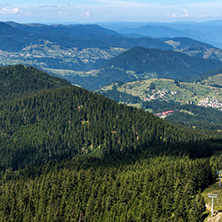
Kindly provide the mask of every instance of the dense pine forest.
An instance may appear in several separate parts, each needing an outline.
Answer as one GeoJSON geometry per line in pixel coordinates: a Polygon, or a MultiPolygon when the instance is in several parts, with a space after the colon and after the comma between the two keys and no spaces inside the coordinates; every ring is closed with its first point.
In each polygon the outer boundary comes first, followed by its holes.
{"type": "Polygon", "coordinates": [[[56,78],[30,67],[20,66],[0,67],[0,87],[1,91],[0,112],[0,221],[202,221],[205,204],[200,192],[216,179],[215,171],[221,165],[222,136],[221,132],[194,129],[164,121],[145,111],[119,104],[102,96],[71,85],[67,82],[56,78]]]}

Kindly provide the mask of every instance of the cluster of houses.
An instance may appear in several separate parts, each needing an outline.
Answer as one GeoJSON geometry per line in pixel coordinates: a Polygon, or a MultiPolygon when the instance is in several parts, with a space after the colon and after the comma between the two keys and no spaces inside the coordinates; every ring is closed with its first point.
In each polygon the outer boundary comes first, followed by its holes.
{"type": "Polygon", "coordinates": [[[216,98],[212,97],[208,98],[207,98],[204,100],[199,101],[198,106],[209,107],[213,108],[218,109],[221,111],[222,111],[222,102],[218,101],[216,98]]]}
{"type": "MultiPolygon", "coordinates": [[[[148,95],[147,98],[142,99],[146,102],[147,101],[149,101],[159,99],[163,99],[167,93],[169,93],[169,91],[168,90],[164,88],[163,90],[158,90],[155,94],[154,92],[156,91],[154,90],[152,90],[153,95],[148,95]]],[[[178,93],[173,91],[171,92],[170,93],[172,95],[174,95],[178,93]]],[[[148,89],[149,91],[149,88],[148,89]]]]}
{"type": "Polygon", "coordinates": [[[174,111],[168,111],[164,112],[155,114],[154,115],[161,118],[164,118],[168,116],[173,114],[174,111]]]}

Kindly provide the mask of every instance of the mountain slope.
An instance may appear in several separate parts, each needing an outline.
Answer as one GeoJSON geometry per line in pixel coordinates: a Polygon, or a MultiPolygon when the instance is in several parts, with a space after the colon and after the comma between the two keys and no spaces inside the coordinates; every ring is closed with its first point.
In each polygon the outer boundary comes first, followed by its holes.
{"type": "Polygon", "coordinates": [[[6,23],[2,22],[0,22],[0,34],[1,32],[0,39],[0,48],[1,50],[14,51],[20,50],[25,44],[26,42],[26,38],[28,34],[24,31],[20,30],[15,27],[13,27],[6,23]]]}
{"type": "Polygon", "coordinates": [[[181,37],[179,38],[165,39],[167,38],[161,39],[166,43],[174,47],[174,50],[179,52],[184,53],[190,56],[198,57],[206,59],[214,59],[220,61],[222,60],[222,50],[211,45],[198,41],[188,38],[181,37]]]}
{"type": "MultiPolygon", "coordinates": [[[[112,154],[127,150],[135,149],[153,144],[161,144],[166,142],[189,141],[196,140],[202,137],[206,139],[212,137],[212,135],[207,135],[207,132],[195,131],[188,128],[181,128],[157,118],[151,114],[134,108],[121,105],[102,96],[77,87],[61,87],[57,89],[48,89],[40,90],[35,94],[31,94],[21,98],[16,98],[12,100],[5,99],[0,105],[1,110],[0,121],[0,142],[1,140],[0,159],[1,167],[10,166],[15,169],[31,164],[42,163],[51,160],[63,160],[81,154],[87,154],[100,155],[106,153],[112,154]]],[[[17,81],[19,82],[25,76],[19,75],[17,81]]],[[[40,73],[39,78],[45,74],[40,73]]],[[[219,136],[215,134],[213,136],[219,136]]]]}
{"type": "MultiPolygon", "coordinates": [[[[42,89],[36,86],[36,92],[30,91],[30,95],[24,95],[20,98],[6,99],[0,103],[0,221],[9,221],[92,221],[171,221],[201,221],[205,206],[204,200],[198,192],[216,180],[215,171],[216,163],[220,162],[218,157],[214,156],[214,161],[209,161],[209,157],[221,149],[221,141],[214,139],[222,137],[219,132],[200,131],[168,123],[152,115],[141,110],[125,106],[83,89],[72,86],[47,89],[42,89]]],[[[8,79],[8,85],[13,80],[13,72],[9,73],[5,69],[12,78],[4,77],[8,79]]],[[[17,78],[18,84],[25,75],[18,75],[17,78]]],[[[44,74],[40,71],[39,78],[42,79],[44,74]]],[[[38,78],[38,74],[33,76],[38,78]]]]}
{"type": "Polygon", "coordinates": [[[174,38],[164,39],[164,40],[167,44],[172,45],[175,49],[179,50],[177,49],[192,48],[197,48],[208,49],[215,48],[215,47],[209,44],[198,41],[190,38],[182,37],[176,37],[178,38],[174,38]]]}
{"type": "Polygon", "coordinates": [[[11,166],[15,169],[34,163],[40,163],[55,159],[60,160],[70,158],[78,154],[97,154],[119,152],[123,150],[133,149],[150,144],[157,144],[163,141],[174,142],[172,135],[176,133],[178,140],[192,140],[199,137],[209,137],[204,133],[187,129],[168,124],[150,114],[143,111],[128,107],[122,106],[101,96],[96,95],[75,87],[64,88],[41,92],[41,93],[1,105],[0,129],[1,133],[1,144],[0,157],[1,167],[11,166]],[[7,155],[4,149],[8,150],[7,155]]]}
{"type": "Polygon", "coordinates": [[[184,54],[172,51],[164,50],[152,49],[148,49],[140,47],[136,47],[125,52],[116,57],[111,59],[104,64],[103,67],[116,67],[120,68],[124,70],[131,70],[137,72],[139,77],[139,73],[156,73],[158,77],[172,78],[177,79],[191,81],[195,79],[198,79],[201,73],[214,69],[222,67],[222,63],[216,61],[210,60],[206,60],[199,58],[191,57],[184,54]]]}
{"type": "Polygon", "coordinates": [[[70,86],[71,84],[65,80],[51,76],[43,72],[31,67],[28,67],[20,65],[15,65],[17,66],[0,67],[0,101],[4,99],[5,99],[6,95],[11,97],[16,95],[29,94],[34,93],[40,90],[45,89],[57,88],[59,87],[70,86]]]}

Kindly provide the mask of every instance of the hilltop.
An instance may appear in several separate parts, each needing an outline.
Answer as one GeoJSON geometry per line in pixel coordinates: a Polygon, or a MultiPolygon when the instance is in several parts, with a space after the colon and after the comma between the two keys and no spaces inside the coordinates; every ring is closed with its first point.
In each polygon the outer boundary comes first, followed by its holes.
{"type": "Polygon", "coordinates": [[[205,60],[200,58],[192,57],[186,55],[181,53],[166,50],[150,49],[139,47],[135,47],[111,59],[104,64],[103,67],[114,67],[122,69],[126,71],[132,71],[136,72],[138,76],[144,73],[155,73],[159,77],[164,78],[172,78],[181,80],[185,81],[190,81],[200,78],[201,73],[221,67],[222,63],[212,60],[205,60]]]}
{"type": "Polygon", "coordinates": [[[162,78],[171,78],[186,81],[198,81],[212,75],[218,74],[222,65],[220,61],[189,56],[185,54],[169,50],[149,49],[141,47],[136,47],[123,52],[110,59],[105,61],[96,69],[84,72],[78,71],[79,72],[68,70],[59,70],[49,69],[47,70],[57,76],[61,76],[71,82],[89,90],[97,90],[102,87],[117,81],[126,82],[143,79],[162,78]]]}
{"type": "Polygon", "coordinates": [[[49,89],[67,86],[71,86],[71,85],[68,81],[55,77],[49,75],[35,68],[21,65],[17,65],[15,66],[0,67],[0,102],[2,99],[3,101],[6,96],[10,97],[15,96],[20,96],[24,94],[31,94],[44,89],[49,89]]]}

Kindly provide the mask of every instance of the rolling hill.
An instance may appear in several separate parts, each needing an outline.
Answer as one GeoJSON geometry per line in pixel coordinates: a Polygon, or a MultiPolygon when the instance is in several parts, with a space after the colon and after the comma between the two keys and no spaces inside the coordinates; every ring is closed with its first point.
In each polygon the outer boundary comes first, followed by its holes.
{"type": "Polygon", "coordinates": [[[174,47],[174,49],[178,49],[176,50],[183,49],[190,49],[188,48],[194,49],[192,48],[210,49],[214,48],[217,49],[215,47],[209,44],[198,41],[190,38],[182,37],[178,37],[174,38],[163,38],[162,40],[166,41],[164,42],[174,47]]]}
{"type": "Polygon", "coordinates": [[[220,73],[220,68],[222,67],[222,63],[219,61],[194,57],[189,56],[183,53],[167,50],[149,49],[141,47],[135,47],[120,54],[104,62],[100,65],[98,65],[97,69],[84,72],[78,71],[48,69],[48,71],[57,76],[62,77],[73,83],[89,90],[97,90],[102,87],[117,81],[126,82],[142,79],[163,78],[171,78],[186,81],[198,81],[204,78],[220,73]]]}
{"type": "Polygon", "coordinates": [[[186,37],[189,35],[184,31],[178,30],[164,26],[159,26],[146,25],[142,26],[134,28],[129,28],[119,29],[118,31],[119,33],[128,34],[132,34],[132,33],[155,38],[168,37],[186,37]]]}
{"type": "Polygon", "coordinates": [[[222,50],[211,45],[198,41],[189,38],[179,37],[178,38],[166,39],[167,38],[161,39],[166,43],[174,47],[174,51],[180,52],[186,54],[190,56],[198,57],[206,59],[214,59],[220,61],[221,61],[222,57],[221,58],[222,52],[222,50]]]}
{"type": "Polygon", "coordinates": [[[195,80],[201,77],[200,73],[221,67],[218,62],[222,59],[222,51],[208,44],[184,37],[172,38],[154,39],[147,37],[129,37],[111,30],[106,29],[96,25],[54,25],[32,24],[21,24],[13,22],[2,22],[0,25],[0,31],[2,31],[0,49],[0,66],[20,64],[36,67],[56,76],[65,78],[72,83],[83,87],[90,90],[96,90],[107,84],[117,81],[132,81],[138,79],[145,79],[157,77],[172,78],[176,78],[180,80],[195,80]],[[131,67],[126,63],[124,67],[120,64],[116,64],[112,67],[112,63],[117,55],[116,63],[120,59],[129,56],[138,58],[137,63],[130,59],[131,67]],[[141,48],[133,49],[136,46],[147,48],[167,50],[165,52],[156,50],[150,51],[152,58],[151,60],[143,53],[141,48]],[[207,60],[206,61],[194,59],[169,51],[171,50],[177,51],[190,56],[216,60],[215,62],[207,60]],[[132,51],[126,52],[129,48],[132,51]],[[142,55],[139,58],[137,53],[142,55]],[[110,66],[103,66],[108,63],[110,66]]]}
{"type": "MultiPolygon", "coordinates": [[[[9,164],[13,165],[13,168],[35,161],[40,162],[52,159],[63,159],[78,154],[111,152],[118,152],[122,149],[127,149],[131,147],[143,146],[147,144],[161,143],[161,141],[172,141],[172,137],[167,132],[166,137],[159,136],[160,131],[156,132],[160,126],[166,131],[174,132],[176,128],[178,136],[182,142],[184,133],[186,130],[171,124],[167,124],[163,121],[149,113],[118,104],[99,95],[92,93],[80,88],[72,86],[64,80],[60,80],[30,67],[18,66],[9,66],[1,69],[1,74],[3,99],[1,103],[1,138],[2,148],[5,144],[9,144],[9,155],[11,158],[2,157],[1,166],[4,167],[9,164]],[[9,99],[10,95],[15,99],[9,99]],[[5,94],[9,98],[4,98],[5,94]],[[10,162],[4,162],[5,159],[10,162]],[[123,128],[128,130],[122,131],[123,128]],[[19,149],[15,148],[15,144],[19,149]],[[16,158],[20,155],[20,159],[16,158]],[[33,155],[30,160],[30,155],[33,155]],[[21,98],[19,96],[23,94],[21,98]]],[[[187,129],[186,141],[188,136],[192,141],[200,132],[193,132],[187,129]]]]}
{"type": "Polygon", "coordinates": [[[103,67],[114,67],[122,69],[126,71],[133,71],[137,73],[138,78],[140,78],[140,74],[145,73],[156,73],[157,77],[172,78],[177,79],[185,81],[192,81],[201,77],[201,73],[218,68],[222,67],[222,63],[212,60],[204,60],[200,58],[192,57],[186,55],[181,53],[166,50],[150,49],[139,47],[135,47],[111,59],[104,63],[103,67]]]}
{"type": "Polygon", "coordinates": [[[207,97],[213,97],[222,102],[222,92],[221,87],[214,86],[216,80],[217,81],[221,78],[221,74],[209,77],[201,82],[180,82],[176,80],[170,79],[157,79],[141,80],[124,83],[118,82],[104,87],[104,88],[100,89],[105,91],[112,90],[115,90],[135,96],[139,97],[141,100],[149,97],[155,94],[157,99],[161,97],[157,94],[163,94],[162,100],[166,100],[171,101],[182,103],[192,103],[197,105],[200,100],[204,100],[207,97]],[[176,93],[170,93],[174,91],[176,93]]]}
{"type": "MultiPolygon", "coordinates": [[[[11,165],[15,169],[21,166],[25,167],[26,164],[48,161],[53,158],[59,160],[72,157],[78,154],[97,154],[117,152],[121,150],[134,148],[148,144],[157,144],[162,141],[171,141],[172,137],[168,136],[164,137],[159,135],[160,131],[156,130],[161,126],[167,132],[174,132],[177,128],[177,134],[182,142],[185,129],[179,128],[171,124],[167,124],[163,121],[146,112],[118,104],[103,97],[74,86],[70,87],[65,81],[56,79],[34,69],[21,66],[9,67],[1,69],[4,74],[2,79],[6,86],[5,95],[12,93],[11,87],[16,89],[12,95],[17,94],[19,95],[25,91],[29,93],[21,98],[16,97],[12,100],[4,99],[1,103],[0,130],[1,128],[1,147],[5,147],[0,152],[0,157],[1,167],[5,168],[7,165],[11,165]],[[33,83],[37,86],[32,90],[29,88],[33,83]],[[7,144],[8,150],[8,154],[4,153],[7,144]],[[27,74],[29,77],[29,81],[25,81],[27,74]],[[43,82],[48,83],[44,86],[43,82]]],[[[191,140],[203,132],[193,132],[187,129],[187,132],[191,140]]]]}

